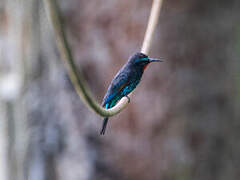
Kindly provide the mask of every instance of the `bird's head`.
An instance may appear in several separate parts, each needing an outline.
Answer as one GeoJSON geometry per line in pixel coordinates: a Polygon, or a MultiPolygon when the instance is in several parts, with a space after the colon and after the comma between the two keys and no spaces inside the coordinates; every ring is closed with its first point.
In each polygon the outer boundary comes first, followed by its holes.
{"type": "Polygon", "coordinates": [[[143,71],[147,66],[147,65],[153,62],[164,62],[160,59],[157,59],[151,58],[148,56],[142,53],[139,53],[139,52],[135,54],[130,58],[129,62],[133,65],[138,67],[143,68],[143,71]]]}

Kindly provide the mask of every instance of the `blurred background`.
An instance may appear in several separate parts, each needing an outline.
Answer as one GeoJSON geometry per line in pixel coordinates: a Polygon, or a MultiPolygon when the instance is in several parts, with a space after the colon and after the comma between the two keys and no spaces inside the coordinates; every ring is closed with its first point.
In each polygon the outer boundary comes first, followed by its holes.
{"type": "MultiPolygon", "coordinates": [[[[135,91],[127,108],[119,114],[111,118],[105,136],[99,136],[102,119],[86,107],[79,98],[72,85],[60,57],[52,27],[48,20],[42,1],[30,0],[0,0],[0,180],[194,180],[237,180],[240,176],[240,64],[240,1],[236,0],[170,0],[164,0],[152,47],[149,55],[156,58],[161,57],[165,59],[164,63],[151,65],[145,72],[142,81],[135,91]]],[[[144,35],[151,6],[152,0],[123,0],[119,1],[107,0],[93,0],[89,1],[77,0],[59,1],[65,22],[68,39],[71,45],[76,63],[83,72],[86,81],[97,100],[101,102],[107,88],[114,75],[127,60],[130,55],[140,50],[144,35]]]]}

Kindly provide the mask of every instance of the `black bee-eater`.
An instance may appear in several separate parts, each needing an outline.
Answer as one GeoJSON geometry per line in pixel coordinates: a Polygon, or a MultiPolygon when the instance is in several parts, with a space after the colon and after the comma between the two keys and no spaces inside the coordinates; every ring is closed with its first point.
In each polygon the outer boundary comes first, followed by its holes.
{"type": "MultiPolygon", "coordinates": [[[[130,97],[129,99],[128,94],[134,90],[139,83],[146,67],[152,62],[160,62],[163,60],[157,59],[153,59],[142,53],[137,53],[132,56],[131,56],[127,62],[120,70],[113,79],[110,85],[109,86],[102,103],[102,106],[106,108],[107,109],[109,109],[116,105],[116,104],[122,97],[126,96],[130,102],[130,97]]],[[[104,136],[106,128],[108,121],[108,117],[105,117],[103,123],[102,128],[100,134],[104,136]]]]}

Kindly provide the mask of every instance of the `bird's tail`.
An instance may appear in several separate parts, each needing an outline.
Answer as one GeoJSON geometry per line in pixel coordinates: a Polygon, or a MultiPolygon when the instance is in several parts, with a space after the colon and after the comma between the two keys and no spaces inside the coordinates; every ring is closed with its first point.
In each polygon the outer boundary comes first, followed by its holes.
{"type": "Polygon", "coordinates": [[[100,134],[100,135],[104,135],[105,133],[106,128],[108,121],[109,118],[107,117],[105,117],[103,123],[102,128],[100,134]]]}

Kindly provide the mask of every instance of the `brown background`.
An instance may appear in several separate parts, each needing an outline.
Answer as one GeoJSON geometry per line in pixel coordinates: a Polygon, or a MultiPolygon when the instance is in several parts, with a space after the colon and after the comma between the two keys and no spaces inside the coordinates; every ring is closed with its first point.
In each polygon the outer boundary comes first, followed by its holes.
{"type": "MultiPolygon", "coordinates": [[[[193,1],[185,0],[163,1],[160,18],[153,40],[150,56],[165,58],[164,63],[151,65],[147,69],[140,84],[135,91],[127,108],[117,116],[111,118],[105,136],[99,136],[102,118],[86,108],[75,92],[59,55],[52,28],[46,16],[42,1],[11,1],[3,0],[0,4],[0,72],[1,124],[0,152],[2,157],[0,161],[0,180],[89,180],[192,180],[237,180],[240,176],[240,130],[239,112],[240,92],[240,65],[239,61],[240,43],[240,3],[236,0],[197,0],[193,1]]],[[[151,6],[151,0],[123,0],[119,1],[107,0],[93,0],[89,1],[71,0],[65,1],[60,2],[68,38],[74,53],[74,57],[96,99],[101,102],[110,81],[131,54],[140,50],[151,6]]]]}

